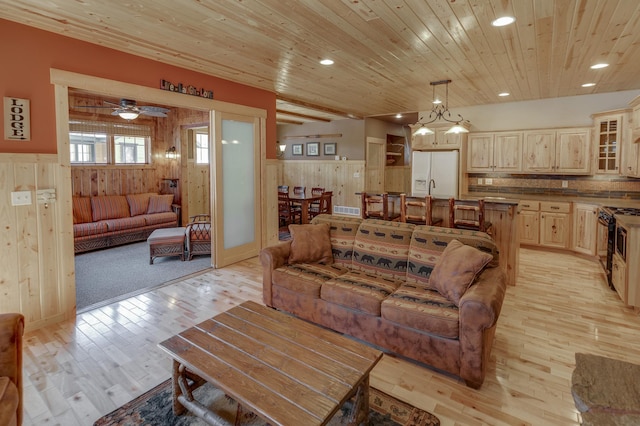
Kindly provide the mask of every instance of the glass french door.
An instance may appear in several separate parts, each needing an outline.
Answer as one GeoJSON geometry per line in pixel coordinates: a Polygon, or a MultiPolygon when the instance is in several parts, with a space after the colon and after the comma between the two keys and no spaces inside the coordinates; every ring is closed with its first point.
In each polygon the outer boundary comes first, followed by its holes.
{"type": "Polygon", "coordinates": [[[261,124],[258,117],[226,112],[212,111],[212,138],[214,145],[212,153],[215,172],[211,173],[212,179],[212,206],[214,230],[213,241],[213,266],[219,268],[258,255],[261,245],[260,176],[261,124]]]}

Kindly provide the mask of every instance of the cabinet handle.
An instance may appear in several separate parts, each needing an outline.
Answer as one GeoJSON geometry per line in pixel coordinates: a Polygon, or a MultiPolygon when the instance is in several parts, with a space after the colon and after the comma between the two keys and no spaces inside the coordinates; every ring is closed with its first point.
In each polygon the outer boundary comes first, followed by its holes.
{"type": "Polygon", "coordinates": [[[559,210],[560,208],[557,206],[551,206],[550,208],[555,210],[559,210]]]}

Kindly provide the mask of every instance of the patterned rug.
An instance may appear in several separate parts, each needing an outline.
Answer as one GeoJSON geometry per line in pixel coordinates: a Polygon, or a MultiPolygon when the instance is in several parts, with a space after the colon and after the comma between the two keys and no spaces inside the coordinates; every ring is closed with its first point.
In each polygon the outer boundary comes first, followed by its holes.
{"type": "MultiPolygon", "coordinates": [[[[206,425],[204,421],[190,414],[179,416],[173,416],[172,409],[171,380],[169,379],[142,395],[96,421],[93,426],[128,426],[147,425],[185,426],[206,425]]],[[[433,415],[394,398],[374,388],[370,388],[370,402],[369,425],[384,426],[440,426],[440,420],[433,415]]],[[[237,417],[238,407],[234,400],[228,397],[221,391],[209,384],[205,384],[194,392],[194,397],[204,403],[232,425],[239,426],[265,426],[265,422],[253,414],[247,414],[237,417]]],[[[343,425],[350,412],[351,406],[348,402],[334,417],[328,425],[343,425]]]]}

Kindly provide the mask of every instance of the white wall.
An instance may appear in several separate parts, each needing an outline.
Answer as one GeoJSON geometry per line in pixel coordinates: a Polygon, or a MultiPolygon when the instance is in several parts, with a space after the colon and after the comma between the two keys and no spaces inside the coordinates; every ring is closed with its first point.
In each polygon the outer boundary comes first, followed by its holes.
{"type": "MultiPolygon", "coordinates": [[[[454,115],[459,114],[471,122],[471,132],[547,128],[592,126],[593,122],[590,116],[594,113],[626,108],[631,100],[640,95],[640,90],[629,91],[546,99],[533,101],[511,102],[449,109],[454,115]]],[[[422,115],[428,115],[428,111],[419,113],[422,115]]]]}

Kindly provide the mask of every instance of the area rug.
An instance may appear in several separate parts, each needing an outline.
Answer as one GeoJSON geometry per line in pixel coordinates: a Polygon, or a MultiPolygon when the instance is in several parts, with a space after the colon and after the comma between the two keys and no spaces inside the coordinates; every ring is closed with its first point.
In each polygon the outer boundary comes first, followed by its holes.
{"type": "Polygon", "coordinates": [[[152,266],[149,262],[149,248],[147,242],[143,241],[101,250],[92,251],[75,255],[76,291],[76,302],[78,312],[94,307],[98,304],[106,302],[110,303],[119,298],[123,298],[138,292],[143,292],[173,280],[211,268],[211,256],[196,256],[190,261],[181,261],[179,257],[160,257],[155,259],[152,266]]]}
{"type": "MultiPolygon", "coordinates": [[[[146,425],[187,426],[206,425],[204,421],[190,414],[174,416],[172,410],[171,380],[169,379],[142,395],[96,421],[93,426],[131,426],[146,425]]],[[[398,400],[374,388],[370,388],[370,402],[369,425],[384,426],[437,426],[441,423],[436,416],[398,400]]],[[[263,426],[267,424],[252,413],[237,416],[238,407],[234,400],[228,397],[221,391],[208,383],[194,391],[194,397],[204,403],[232,425],[239,426],[263,426]]],[[[334,426],[345,424],[352,406],[348,403],[341,409],[328,424],[334,426]]]]}

